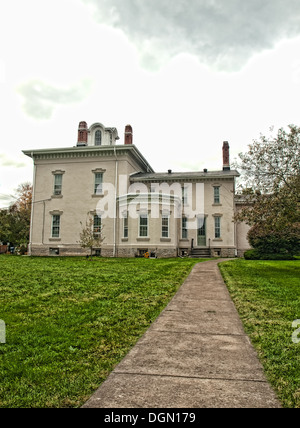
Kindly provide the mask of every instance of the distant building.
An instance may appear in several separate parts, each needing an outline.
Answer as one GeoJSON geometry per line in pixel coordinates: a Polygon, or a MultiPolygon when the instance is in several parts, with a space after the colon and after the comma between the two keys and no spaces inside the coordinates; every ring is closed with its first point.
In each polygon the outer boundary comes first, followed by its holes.
{"type": "Polygon", "coordinates": [[[100,123],[95,123],[89,129],[86,122],[79,122],[77,145],[73,147],[23,151],[34,160],[34,179],[33,202],[29,254],[36,256],[71,256],[87,254],[79,245],[79,236],[83,225],[89,217],[93,217],[95,234],[100,232],[99,226],[103,225],[104,241],[96,253],[109,257],[133,257],[145,254],[160,257],[174,257],[184,255],[233,257],[242,255],[249,246],[246,237],[248,227],[244,224],[233,223],[233,215],[242,202],[235,196],[235,181],[239,174],[230,168],[229,149],[228,141],[223,143],[223,167],[220,171],[178,172],[155,173],[150,165],[133,143],[133,132],[130,124],[125,127],[124,144],[116,144],[119,139],[117,128],[106,128],[100,123]]]}

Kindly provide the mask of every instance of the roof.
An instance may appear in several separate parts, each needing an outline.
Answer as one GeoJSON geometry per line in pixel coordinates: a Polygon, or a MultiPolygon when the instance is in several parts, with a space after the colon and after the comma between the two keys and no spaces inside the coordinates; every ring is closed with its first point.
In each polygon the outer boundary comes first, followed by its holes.
{"type": "Polygon", "coordinates": [[[145,181],[164,181],[185,180],[187,179],[194,180],[230,178],[238,177],[241,175],[235,170],[218,171],[196,172],[197,171],[191,172],[177,172],[155,173],[138,173],[131,175],[130,179],[132,182],[145,181]]]}
{"type": "Polygon", "coordinates": [[[29,150],[24,150],[23,153],[27,156],[31,157],[34,161],[39,160],[65,158],[105,156],[110,155],[115,156],[116,154],[121,156],[126,155],[132,156],[138,164],[142,170],[152,173],[155,172],[151,166],[140,152],[135,145],[104,145],[102,146],[92,146],[60,148],[29,150]]]}

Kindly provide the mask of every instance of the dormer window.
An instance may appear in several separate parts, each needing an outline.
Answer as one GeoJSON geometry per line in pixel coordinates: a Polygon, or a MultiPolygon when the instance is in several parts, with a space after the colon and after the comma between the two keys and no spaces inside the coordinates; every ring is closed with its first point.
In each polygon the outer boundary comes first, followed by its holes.
{"type": "Polygon", "coordinates": [[[97,130],[95,133],[95,146],[101,146],[102,142],[102,134],[101,130],[97,130]]]}

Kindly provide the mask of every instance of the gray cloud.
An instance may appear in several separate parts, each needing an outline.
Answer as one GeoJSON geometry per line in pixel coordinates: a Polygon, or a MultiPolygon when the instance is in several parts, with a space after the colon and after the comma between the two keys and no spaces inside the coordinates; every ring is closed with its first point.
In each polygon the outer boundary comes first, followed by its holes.
{"type": "Polygon", "coordinates": [[[19,162],[8,157],[4,154],[1,154],[0,152],[0,164],[1,168],[5,167],[22,168],[26,167],[27,166],[25,163],[21,162],[19,162]]]}
{"type": "Polygon", "coordinates": [[[85,4],[93,6],[93,10],[100,22],[112,25],[123,30],[138,47],[142,57],[142,61],[146,67],[158,66],[173,56],[184,52],[196,55],[200,61],[219,69],[236,70],[242,67],[253,54],[273,47],[279,40],[300,35],[300,4],[299,0],[194,0],[82,0],[85,4]]]}
{"type": "MultiPolygon", "coordinates": [[[[2,203],[4,205],[8,206],[12,203],[13,199],[13,196],[12,195],[4,194],[0,194],[0,203],[2,203]]],[[[1,206],[0,208],[1,210],[1,206]]]]}
{"type": "Polygon", "coordinates": [[[33,80],[19,86],[17,89],[20,94],[24,99],[23,108],[27,115],[37,119],[50,119],[55,109],[59,106],[71,104],[79,102],[85,99],[90,93],[92,84],[89,79],[84,79],[76,85],[67,88],[57,87],[54,86],[39,80],[33,80]]]}

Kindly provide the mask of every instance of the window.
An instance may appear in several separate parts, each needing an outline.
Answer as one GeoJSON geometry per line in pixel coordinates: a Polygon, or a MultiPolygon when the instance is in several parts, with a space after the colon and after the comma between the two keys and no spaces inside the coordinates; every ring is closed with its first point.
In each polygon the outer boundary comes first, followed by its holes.
{"type": "Polygon", "coordinates": [[[52,218],[52,238],[59,238],[60,236],[60,215],[53,215],[52,218]]]}
{"type": "Polygon", "coordinates": [[[125,216],[124,214],[123,221],[123,236],[124,238],[128,238],[128,214],[126,214],[125,216]]]}
{"type": "Polygon", "coordinates": [[[101,146],[102,142],[102,134],[100,130],[97,130],[95,134],[95,146],[101,146]]]}
{"type": "Polygon", "coordinates": [[[52,256],[58,256],[60,255],[60,251],[59,248],[50,248],[49,251],[49,255],[52,256]]]}
{"type": "Polygon", "coordinates": [[[103,191],[103,185],[102,187],[103,181],[103,173],[95,173],[95,179],[94,194],[97,195],[102,195],[103,191]]]}
{"type": "Polygon", "coordinates": [[[184,217],[182,219],[182,239],[187,239],[188,237],[187,221],[187,219],[188,218],[184,217]]]}
{"type": "Polygon", "coordinates": [[[148,249],[138,249],[138,253],[139,257],[145,257],[145,254],[148,253],[148,249]]]}
{"type": "Polygon", "coordinates": [[[162,237],[164,238],[168,238],[169,236],[169,216],[167,215],[163,215],[162,218],[162,237]]]}
{"type": "Polygon", "coordinates": [[[217,239],[221,238],[221,217],[214,217],[215,225],[215,238],[217,239]]]}
{"type": "Polygon", "coordinates": [[[182,204],[186,206],[188,203],[188,189],[186,187],[182,187],[182,204]]]}
{"type": "Polygon", "coordinates": [[[101,234],[102,223],[102,219],[101,216],[95,215],[94,216],[94,233],[95,237],[99,237],[101,234]]]}
{"type": "Polygon", "coordinates": [[[54,195],[58,196],[62,194],[62,179],[63,175],[61,174],[55,174],[54,177],[54,195]]]}
{"type": "Polygon", "coordinates": [[[214,204],[220,204],[220,188],[219,186],[215,186],[214,189],[214,204]]]}
{"type": "Polygon", "coordinates": [[[142,237],[147,237],[148,235],[148,215],[146,214],[141,214],[139,218],[139,236],[142,237]]]}

